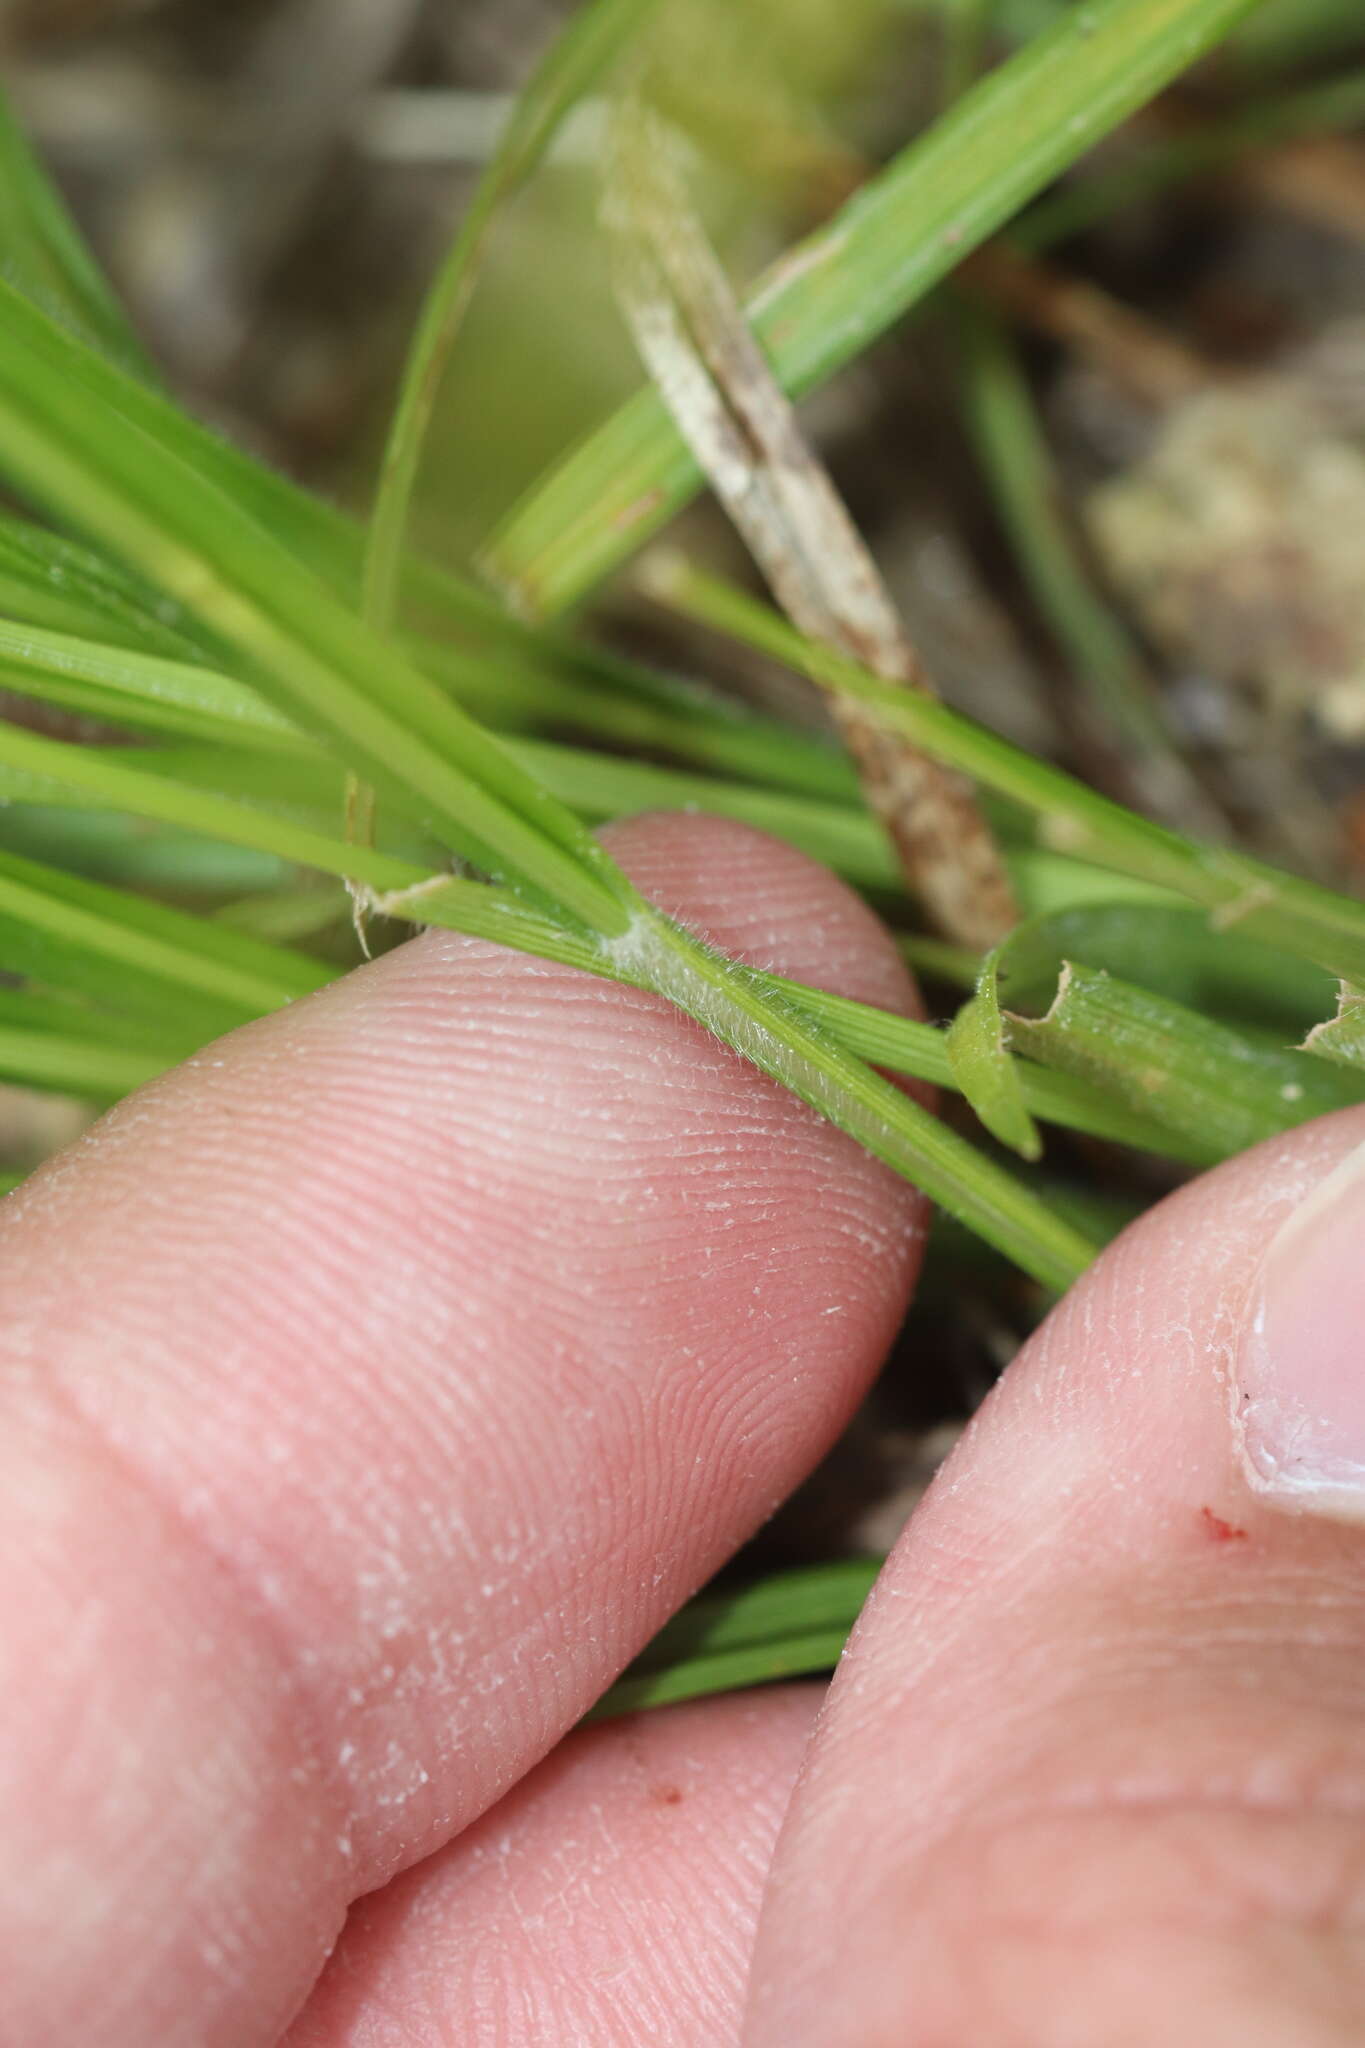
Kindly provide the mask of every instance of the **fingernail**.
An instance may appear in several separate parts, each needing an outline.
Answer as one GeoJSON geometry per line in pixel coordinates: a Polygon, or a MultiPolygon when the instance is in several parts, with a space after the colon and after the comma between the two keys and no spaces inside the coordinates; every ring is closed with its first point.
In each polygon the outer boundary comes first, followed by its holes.
{"type": "Polygon", "coordinates": [[[1365,1521],[1365,1148],[1350,1153],[1283,1223],[1265,1255],[1254,1312],[1242,1346],[1234,1392],[1239,1448],[1250,1483],[1269,1503],[1294,1511],[1365,1521]]]}

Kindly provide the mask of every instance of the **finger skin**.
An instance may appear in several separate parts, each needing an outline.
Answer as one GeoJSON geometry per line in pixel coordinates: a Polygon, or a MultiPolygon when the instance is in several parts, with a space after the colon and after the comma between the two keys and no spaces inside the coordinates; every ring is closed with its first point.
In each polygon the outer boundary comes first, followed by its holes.
{"type": "Polygon", "coordinates": [[[951,2048],[1144,2048],[1171,2040],[1215,2048],[1342,2048],[1365,2037],[1365,1549],[1360,1531],[1274,1513],[1249,1492],[1233,1450],[1228,1382],[1261,1255],[1279,1223],[1365,1133],[1365,1113],[1354,1110],[1259,1148],[1177,1195],[1135,1226],[1061,1305],[983,1409],[891,1557],[838,1676],[784,1828],[760,1925],[746,2048],[951,2048]]]}
{"type": "Polygon", "coordinates": [[[640,1715],[575,1734],[461,1838],[353,1910],[336,1952],[284,2048],[421,2048],[442,2041],[468,2048],[734,2048],[763,1879],[821,1693],[802,1686],[640,1715]]]}
{"type": "MultiPolygon", "coordinates": [[[[0,2040],[6,2048],[64,2048],[100,2016],[100,2048],[245,2048],[275,2039],[314,1979],[349,1901],[450,1840],[545,1753],[664,1618],[774,1506],[839,1430],[901,1316],[919,1249],[919,1199],[848,1141],[660,1001],[445,934],[429,934],[310,1000],[235,1035],[122,1107],[0,1213],[4,1378],[0,1404],[0,1692],[9,1726],[0,1733],[0,2040]]],[[[743,828],[661,818],[625,828],[614,843],[646,888],[729,948],[876,1001],[907,1002],[905,975],[874,918],[823,870],[743,828]]]]}

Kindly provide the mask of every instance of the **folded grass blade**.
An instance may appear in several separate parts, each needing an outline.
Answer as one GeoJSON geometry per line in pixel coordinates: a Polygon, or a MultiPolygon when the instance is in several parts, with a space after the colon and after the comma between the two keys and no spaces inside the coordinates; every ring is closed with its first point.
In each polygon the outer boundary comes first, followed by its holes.
{"type": "Polygon", "coordinates": [[[1305,1050],[1332,1062],[1357,1069],[1365,1069],[1365,994],[1344,984],[1340,988],[1337,1015],[1316,1026],[1305,1040],[1305,1050]]]}
{"type": "Polygon", "coordinates": [[[1067,964],[1046,1018],[1010,1018],[1010,1041],[1039,1060],[1110,1091],[1122,1102],[1180,1133],[1196,1133],[1227,1156],[1318,1116],[1365,1099],[1365,1073],[1332,1066],[1305,1053],[1273,1048],[1161,997],[1081,965],[1067,964]]]}

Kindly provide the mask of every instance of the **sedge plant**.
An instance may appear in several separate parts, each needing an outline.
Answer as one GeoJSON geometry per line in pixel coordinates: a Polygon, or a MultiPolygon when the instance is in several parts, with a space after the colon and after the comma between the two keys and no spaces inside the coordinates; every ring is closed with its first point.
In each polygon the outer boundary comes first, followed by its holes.
{"type": "MultiPolygon", "coordinates": [[[[1325,1109],[1365,1098],[1359,989],[1365,986],[1365,909],[1348,898],[1137,814],[930,698],[896,690],[675,551],[640,551],[700,485],[661,395],[648,385],[555,466],[486,541],[476,576],[433,561],[411,545],[411,502],[441,375],[508,196],[535,173],[574,106],[650,76],[655,12],[648,0],[587,0],[536,74],[471,204],[417,327],[369,524],[326,504],[206,430],[166,390],[12,116],[0,112],[0,480],[20,510],[0,518],[0,686],[93,723],[96,737],[59,738],[0,720],[0,1077],[105,1105],[238,1023],[296,1000],[336,974],[350,895],[368,922],[448,926],[664,996],[923,1190],[1046,1298],[1080,1275],[1107,1233],[1096,1207],[1061,1200],[1037,1164],[1054,1127],[1184,1167],[1203,1165],[1325,1109]],[[1022,922],[981,961],[923,932],[906,941],[932,973],[972,988],[947,1031],[764,974],[722,956],[641,896],[592,833],[619,811],[677,803],[749,820],[811,851],[912,924],[895,861],[848,765],[827,741],[611,651],[559,616],[636,557],[634,587],[651,605],[807,679],[974,782],[1000,836],[1022,922]],[[979,1122],[971,1136],[903,1093],[890,1073],[957,1090],[979,1122]]],[[[746,314],[780,384],[798,398],[858,356],[998,231],[1064,235],[1084,208],[1054,185],[1101,138],[1239,28],[1253,0],[1090,0],[1058,10],[972,85],[989,9],[951,47],[950,105],[826,222],[756,281],[746,314]]],[[[830,1663],[872,1569],[858,1561],[720,1597],[680,1618],[603,1704],[606,1712],[830,1663]]],[[[1257,115],[1207,156],[1350,116],[1351,90],[1257,115]]],[[[1090,212],[1182,174],[1169,149],[1127,185],[1106,172],[1090,212]]]]}

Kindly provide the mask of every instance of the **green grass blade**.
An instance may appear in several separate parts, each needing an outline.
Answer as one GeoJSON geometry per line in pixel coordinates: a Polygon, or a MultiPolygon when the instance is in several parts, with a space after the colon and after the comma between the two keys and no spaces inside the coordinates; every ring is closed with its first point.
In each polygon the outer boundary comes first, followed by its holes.
{"type": "MultiPolygon", "coordinates": [[[[210,736],[215,744],[156,749],[83,746],[0,725],[0,795],[11,803],[121,808],[135,816],[360,881],[376,889],[404,888],[422,876],[405,860],[379,850],[349,846],[330,827],[341,816],[344,770],[319,749],[242,754],[240,741],[259,738],[243,717],[210,736]]],[[[774,833],[865,887],[895,891],[899,874],[877,826],[863,811],[724,782],[714,782],[548,743],[516,741],[508,749],[585,818],[596,821],[657,809],[684,808],[730,817],[774,833]]],[[[137,722],[150,731],[161,717],[160,706],[141,707],[137,722]]],[[[183,723],[175,706],[161,724],[172,734],[183,723]]],[[[400,827],[413,813],[400,804],[391,816],[400,827]]],[[[62,687],[53,694],[70,703],[75,693],[62,687]]]]}
{"type": "Polygon", "coordinates": [[[416,664],[447,687],[469,712],[495,728],[583,734],[614,749],[665,753],[722,775],[840,802],[859,802],[858,778],[846,758],[830,741],[785,725],[701,685],[660,676],[583,647],[570,647],[541,636],[525,647],[510,643],[473,653],[423,639],[412,644],[416,664]]]}
{"type": "MultiPolygon", "coordinates": [[[[264,789],[260,762],[249,756],[237,761],[222,747],[171,753],[85,748],[0,726],[0,794],[25,801],[74,791],[78,800],[101,805],[116,801],[138,815],[260,848],[339,877],[358,874],[376,891],[417,891],[416,914],[594,971],[610,971],[599,951],[548,922],[519,911],[514,899],[481,885],[449,884],[448,905],[459,906],[458,919],[441,915],[438,898],[425,893],[439,878],[391,854],[357,847],[261,807],[267,796],[299,801],[323,818],[337,814],[342,774],[326,760],[309,763],[284,763],[285,785],[264,789]],[[238,782],[253,801],[215,793],[238,782]]],[[[845,1051],[924,1079],[958,1085],[941,1036],[931,1028],[771,977],[754,976],[755,986],[815,1020],[845,1051]]],[[[1121,1142],[1172,1151],[1159,1129],[1107,1103],[1092,1090],[1053,1077],[1035,1076],[1026,1083],[1029,1105],[1054,1122],[1121,1142]]],[[[317,925],[306,917],[304,931],[317,925]]]]}
{"type": "Polygon", "coordinates": [[[880,1570],[882,1561],[857,1559],[778,1574],[749,1586],[701,1594],[670,1620],[591,1712],[590,1719],[597,1720],[748,1685],[832,1668],[880,1570]]]}
{"type": "Polygon", "coordinates": [[[0,1077],[14,1085],[60,1091],[106,1104],[136,1088],[199,1048],[202,1036],[168,1028],[166,1018],[135,1017],[31,990],[0,989],[0,1077]]]}
{"type": "MultiPolygon", "coordinates": [[[[752,325],[784,389],[799,396],[856,356],[1068,165],[1220,40],[1249,12],[1255,0],[1083,0],[1042,36],[990,74],[762,281],[748,303],[752,325]]],[[[521,503],[488,550],[488,571],[531,612],[553,612],[566,607],[630,555],[697,490],[700,477],[658,394],[650,390],[631,401],[521,503]]]]}
{"type": "Polygon", "coordinates": [[[952,945],[935,937],[919,933],[897,933],[897,946],[903,958],[916,974],[968,992],[974,991],[982,957],[968,949],[952,945]]]}
{"type": "Polygon", "coordinates": [[[0,686],[40,701],[139,732],[231,745],[247,742],[268,752],[302,753],[315,750],[297,727],[250,689],[201,665],[174,661],[0,618],[0,686]]]}
{"type": "Polygon", "coordinates": [[[379,631],[386,631],[395,616],[409,504],[439,383],[471,295],[482,251],[498,211],[538,166],[565,117],[588,91],[600,83],[652,12],[659,0],[591,0],[568,21],[519,97],[426,302],[408,360],[385,453],[365,563],[362,613],[379,631]]]}
{"type": "Polygon", "coordinates": [[[833,1043],[798,1005],[785,1005],[769,985],[738,964],[714,954],[691,935],[649,910],[610,952],[627,976],[665,995],[739,1052],[857,1139],[860,1144],[965,1222],[1047,1287],[1064,1288],[1088,1265],[1097,1247],[1057,1217],[1029,1187],[1001,1169],[894,1086],[833,1043]]]}
{"type": "MultiPolygon", "coordinates": [[[[343,800],[343,770],[248,687],[220,673],[0,624],[0,677],[27,694],[162,738],[212,743],[128,755],[106,749],[99,757],[116,773],[122,801],[148,820],[196,824],[202,833],[231,824],[223,840],[334,872],[335,825],[343,800]],[[277,839],[260,824],[184,803],[124,773],[126,769],[285,814],[321,837],[325,846],[277,839]],[[241,750],[248,744],[268,756],[253,763],[241,750]]],[[[826,863],[856,885],[883,894],[900,893],[897,863],[877,822],[862,809],[694,775],[543,741],[507,740],[507,749],[546,789],[591,823],[649,809],[681,807],[734,818],[775,834],[826,863]]],[[[65,782],[65,800],[92,806],[113,802],[113,785],[81,767],[82,755],[10,751],[4,785],[10,802],[62,803],[64,766],[80,769],[65,782]]],[[[1075,864],[1024,849],[1011,855],[1012,874],[1025,904],[1037,907],[1040,884],[1053,889],[1053,868],[1072,866],[1079,878],[1071,889],[1095,886],[1075,864]]],[[[369,878],[373,886],[398,886],[397,876],[379,869],[369,878]]],[[[391,813],[401,826],[413,808],[400,803],[391,813]]],[[[1326,999],[1300,1023],[1303,1030],[1321,1013],[1326,999]]]]}
{"type": "Polygon", "coordinates": [[[6,970],[158,1021],[187,1048],[320,987],[332,974],[323,964],[138,897],[4,852],[0,857],[0,961],[6,970]]]}
{"type": "MultiPolygon", "coordinates": [[[[252,776],[233,777],[234,751],[244,746],[317,762],[328,760],[319,747],[249,687],[208,668],[163,660],[0,621],[0,683],[35,699],[161,738],[207,743],[222,750],[221,758],[186,750],[177,757],[180,779],[193,789],[247,792],[252,776]]],[[[508,740],[507,751],[544,788],[591,823],[654,808],[698,808],[739,819],[783,837],[864,886],[895,891],[900,873],[880,827],[862,809],[698,776],[548,742],[508,740]]],[[[329,760],[324,779],[298,784],[301,800],[314,806],[313,821],[325,830],[342,806],[342,772],[329,760]]],[[[33,749],[22,760],[14,750],[4,757],[10,767],[55,773],[61,762],[52,754],[44,771],[33,749]]],[[[10,795],[41,801],[47,790],[10,782],[10,795]]],[[[285,859],[308,860],[300,844],[287,851],[282,842],[268,847],[285,859]]],[[[145,755],[130,763],[106,754],[112,769],[152,767],[145,755]]],[[[128,794],[137,787],[124,777],[124,799],[143,816],[153,816],[128,794]]],[[[183,809],[174,820],[161,808],[153,815],[178,824],[193,815],[183,809]]],[[[253,780],[262,796],[272,786],[263,770],[253,780]]],[[[86,778],[88,801],[101,801],[100,789],[86,778]]],[[[206,834],[214,827],[205,810],[198,819],[206,834]]],[[[397,886],[393,876],[374,885],[397,886]]],[[[103,796],[114,803],[111,781],[103,796]]]]}
{"type": "Polygon", "coordinates": [[[649,587],[658,598],[873,709],[889,728],[906,732],[916,743],[1037,816],[1043,842],[1129,876],[1173,891],[1209,910],[1215,929],[1231,927],[1354,983],[1365,982],[1365,905],[1222,848],[1205,847],[1123,808],[952,710],[924,696],[890,689],[864,670],[799,635],[769,608],[719,580],[691,570],[671,555],[653,565],[649,587]]]}
{"type": "Polygon", "coordinates": [[[861,808],[772,791],[538,741],[508,741],[509,750],[564,801],[593,823],[652,809],[694,809],[739,820],[783,838],[863,887],[897,893],[904,887],[898,865],[880,824],[861,808]]]}
{"type": "Polygon", "coordinates": [[[841,1656],[855,1615],[847,1625],[796,1634],[774,1640],[686,1658],[673,1666],[621,1677],[586,1719],[600,1720],[770,1683],[832,1671],[841,1656]]]}
{"type": "Polygon", "coordinates": [[[124,312],[51,181],[27,141],[4,94],[0,90],[0,269],[32,298],[105,351],[121,365],[140,374],[149,374],[147,359],[124,312]]]}
{"type": "Polygon", "coordinates": [[[795,1569],[741,1587],[703,1591],[674,1616],[639,1654],[629,1671],[658,1670],[686,1655],[721,1652],[835,1627],[849,1628],[866,1601],[884,1560],[857,1558],[795,1569]]]}
{"type": "MultiPolygon", "coordinates": [[[[63,322],[114,370],[131,372],[138,389],[124,393],[124,410],[146,433],[180,447],[198,470],[348,600],[358,601],[366,546],[364,530],[355,522],[184,417],[167,401],[118,301],[75,228],[60,197],[4,100],[0,100],[0,254],[9,256],[8,280],[45,312],[63,322]]],[[[434,565],[406,564],[405,573],[445,615],[466,624],[495,622],[497,606],[473,585],[434,565]]],[[[67,620],[42,620],[61,628],[67,620]]]]}
{"type": "MultiPolygon", "coordinates": [[[[356,847],[269,808],[214,794],[215,788],[232,780],[233,757],[221,748],[159,756],[148,750],[117,747],[95,748],[55,741],[0,721],[0,796],[26,803],[58,803],[66,792],[97,808],[116,807],[137,816],[234,844],[257,848],[282,860],[354,878],[376,889],[402,888],[425,877],[425,870],[375,849],[356,847]]],[[[323,759],[316,764],[325,788],[340,791],[340,771],[323,759]]],[[[248,756],[248,777],[259,795],[269,764],[248,756]]],[[[313,765],[304,760],[295,771],[307,776],[313,765]]],[[[337,816],[338,805],[327,806],[337,816]]]]}
{"type": "Polygon", "coordinates": [[[1123,623],[1096,590],[1064,517],[1059,484],[1023,370],[1006,329],[989,310],[963,298],[954,308],[964,418],[1001,524],[1034,602],[1079,679],[1125,752],[1134,790],[1165,813],[1197,826],[1211,809],[1176,747],[1148,682],[1142,657],[1123,623]]]}
{"type": "MultiPolygon", "coordinates": [[[[678,681],[584,645],[525,628],[508,617],[485,635],[477,651],[424,638],[406,643],[410,659],[487,725],[513,730],[531,727],[582,731],[618,750],[635,748],[671,754],[721,773],[835,800],[857,798],[857,779],[837,749],[817,736],[794,730],[698,684],[678,681]]],[[[214,666],[213,650],[180,611],[152,593],[106,558],[22,519],[0,515],[0,616],[9,622],[188,665],[214,666]]]]}
{"type": "MultiPolygon", "coordinates": [[[[1039,1048],[1019,1015],[1004,1019],[1000,999],[1006,994],[1013,1010],[1052,1003],[1067,961],[1086,959],[1086,971],[1128,972],[1148,990],[1187,1001],[1173,1016],[1192,1015],[1191,998],[1202,1011],[1230,1008],[1290,1036],[1307,1000],[1310,1015],[1320,1015],[1328,978],[1307,973],[1281,953],[1210,931],[1199,915],[1155,906],[1109,905],[1069,911],[1024,921],[980,965],[974,997],[961,1009],[946,1038],[956,1081],[989,1130],[1025,1157],[1037,1157],[1038,1139],[1028,1112],[1027,1067],[1011,1058],[1010,1045],[1039,1048]]],[[[1263,1136],[1283,1108],[1282,1088],[1296,1086],[1294,1074],[1271,1063],[1253,1088],[1261,1124],[1159,1116],[1167,1131],[1188,1139],[1191,1159],[1223,1158],[1249,1130],[1263,1136]]],[[[1114,1100],[1111,1072],[1058,1062],[1069,1076],[1086,1079],[1114,1100]]],[[[1120,1094],[1134,1113],[1143,1111],[1148,1074],[1140,1069],[1136,1084],[1120,1094]]],[[[1224,1041],[1230,1058],[1249,1042],[1243,1032],[1224,1041]]],[[[1116,1040],[1109,1053],[1121,1065],[1124,1056],[1116,1040]]]]}
{"type": "Polygon", "coordinates": [[[299,888],[260,890],[239,900],[222,905],[214,913],[214,919],[266,941],[294,943],[317,936],[352,922],[354,901],[346,888],[315,884],[299,888]]]}
{"type": "Polygon", "coordinates": [[[0,1023],[0,1078],[11,1085],[52,1090],[102,1103],[114,1101],[154,1078],[173,1062],[162,1055],[124,1050],[107,1042],[94,1042],[82,1036],[68,1037],[45,1031],[27,1031],[0,1023]]]}
{"type": "Polygon", "coordinates": [[[17,487],[100,543],[178,601],[245,664],[250,675],[287,712],[340,745],[350,768],[381,788],[419,799],[459,851],[596,929],[618,931],[628,924],[633,891],[573,816],[538,789],[486,734],[382,640],[366,631],[328,590],[302,571],[271,537],[176,453],[143,434],[108,391],[131,387],[0,282],[0,462],[17,487]]]}
{"type": "Polygon", "coordinates": [[[1191,178],[1224,167],[1256,151],[1300,137],[1350,130],[1365,121],[1365,69],[1358,69],[1290,93],[1279,92],[1196,127],[1149,144],[1112,169],[1093,171],[1045,197],[1011,228],[1010,241],[1017,247],[1031,253],[1043,251],[1134,205],[1153,199],[1191,178]]]}
{"type": "Polygon", "coordinates": [[[196,643],[178,609],[151,592],[99,554],[15,516],[0,514],[0,613],[17,622],[176,660],[204,659],[204,648],[196,643]]]}
{"type": "MultiPolygon", "coordinates": [[[[770,983],[707,949],[654,912],[642,910],[624,941],[606,945],[582,939],[572,964],[613,969],[622,977],[666,995],[756,1065],[795,1092],[1050,1287],[1063,1288],[1087,1265],[1095,1247],[1053,1214],[1046,1203],[831,1040],[798,1004],[786,1001],[770,983]]],[[[198,813],[215,836],[300,848],[300,855],[343,876],[357,872],[377,886],[406,890],[418,918],[441,923],[440,891],[433,878],[374,850],[331,842],[279,818],[187,789],[181,783],[74,746],[0,727],[0,759],[47,775],[89,779],[99,802],[119,801],[190,826],[198,813]]],[[[223,926],[200,927],[217,938],[238,937],[223,926]]],[[[556,938],[574,937],[549,925],[556,938]]]]}
{"type": "Polygon", "coordinates": [[[390,913],[486,937],[662,993],[731,1046],[856,1138],[867,1149],[938,1201],[1046,1286],[1062,1289],[1088,1264],[1097,1246],[1053,1214],[1044,1200],[847,1052],[816,1020],[823,997],[755,972],[714,953],[654,911],[647,909],[625,941],[601,950],[524,910],[504,893],[436,877],[415,889],[380,905],[390,913]]]}
{"type": "Polygon", "coordinates": [[[63,790],[63,799],[52,805],[0,801],[0,846],[34,859],[125,888],[135,888],[176,901],[235,896],[283,887],[292,879],[290,865],[268,854],[149,824],[122,811],[72,805],[70,793],[63,790]]]}
{"type": "MultiPolygon", "coordinates": [[[[609,959],[589,943],[524,907],[509,892],[453,877],[433,876],[383,901],[387,915],[429,923],[642,987],[653,984],[609,959]]],[[[757,991],[803,1013],[833,1045],[863,1061],[938,1085],[956,1087],[944,1033],[932,1026],[756,970],[746,970],[757,991]]],[[[1028,1108],[1042,1119],[1073,1130],[1201,1165],[1220,1155],[1192,1141],[1177,1139],[1162,1126],[1133,1112],[1085,1082],[1019,1062],[1020,1078],[1028,1108]]],[[[331,907],[339,915],[343,899],[333,897],[331,907]]]]}

